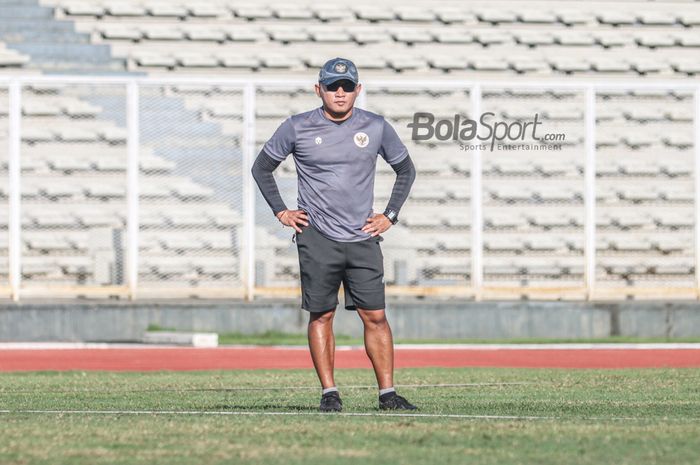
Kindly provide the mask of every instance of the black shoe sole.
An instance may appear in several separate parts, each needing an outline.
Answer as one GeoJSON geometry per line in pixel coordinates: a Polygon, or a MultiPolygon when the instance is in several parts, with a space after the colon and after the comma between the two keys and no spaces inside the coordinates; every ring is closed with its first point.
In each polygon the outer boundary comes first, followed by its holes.
{"type": "Polygon", "coordinates": [[[342,408],[336,409],[332,408],[332,409],[325,410],[321,409],[317,409],[321,412],[325,413],[342,412],[343,410],[342,408]]]}

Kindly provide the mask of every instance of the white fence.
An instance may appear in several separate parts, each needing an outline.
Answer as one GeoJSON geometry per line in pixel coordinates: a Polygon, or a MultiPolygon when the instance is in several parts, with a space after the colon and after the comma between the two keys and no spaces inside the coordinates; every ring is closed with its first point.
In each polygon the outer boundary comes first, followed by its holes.
{"type": "MultiPolygon", "coordinates": [[[[267,207],[259,204],[250,169],[265,134],[256,133],[260,92],[267,92],[274,104],[276,89],[312,89],[313,82],[272,79],[229,79],[61,76],[0,76],[0,90],[7,89],[7,127],[7,285],[0,289],[16,301],[22,297],[92,296],[147,297],[242,297],[251,299],[258,295],[294,295],[298,290],[293,277],[276,283],[275,265],[284,242],[277,243],[272,216],[262,222],[259,217],[267,207]],[[124,193],[113,206],[123,202],[123,249],[119,258],[110,258],[108,278],[100,280],[78,278],[73,282],[49,270],[40,278],[23,271],[29,262],[41,266],[42,255],[51,260],[50,247],[28,246],[23,237],[32,226],[42,231],[35,217],[29,227],[24,208],[33,201],[38,209],[49,194],[39,186],[34,198],[23,190],[25,179],[34,180],[24,171],[25,154],[40,145],[42,134],[26,136],[26,128],[42,123],[25,106],[42,93],[63,97],[62,89],[113,88],[112,94],[91,90],[98,105],[116,101],[111,121],[116,128],[124,128],[123,140],[112,140],[124,162],[124,170],[115,169],[112,179],[123,180],[124,193]],[[156,126],[159,140],[180,139],[191,142],[200,136],[190,134],[188,111],[205,101],[219,103],[220,113],[225,113],[230,98],[230,126],[225,115],[217,121],[224,135],[208,136],[208,144],[231,145],[231,159],[217,158],[217,163],[230,163],[236,172],[224,180],[216,179],[218,168],[194,154],[193,159],[168,164],[156,155],[144,153],[150,126],[156,126]],[[144,180],[175,181],[194,177],[205,180],[193,194],[171,194],[181,200],[180,207],[166,199],[153,203],[155,215],[164,218],[148,235],[145,208],[148,204],[144,180]],[[201,205],[233,220],[217,223],[216,218],[189,221],[181,236],[165,237],[169,230],[181,231],[168,213],[187,205],[193,217],[201,205]],[[172,86],[186,88],[181,95],[196,95],[150,116],[144,117],[154,101],[145,96],[164,96],[172,86]],[[167,167],[149,171],[142,165],[147,156],[167,167]],[[194,238],[202,244],[196,251],[176,242],[194,238]],[[153,265],[145,253],[150,239],[161,244],[154,247],[153,265]],[[225,182],[240,182],[238,186],[221,186],[225,182]],[[264,236],[271,244],[255,244],[264,236]],[[201,193],[202,189],[214,192],[213,197],[201,193]],[[220,89],[212,94],[207,87],[220,89]],[[215,245],[222,237],[225,245],[215,245]],[[170,113],[172,121],[162,119],[170,113]]],[[[388,293],[404,295],[451,295],[486,299],[518,296],[598,299],[630,296],[696,298],[700,293],[700,229],[693,227],[691,249],[694,257],[692,281],[680,286],[663,282],[633,286],[601,286],[598,270],[596,193],[598,98],[604,92],[637,91],[684,92],[692,95],[686,103],[692,110],[692,136],[693,226],[700,216],[700,145],[700,83],[685,81],[483,81],[454,81],[379,80],[366,82],[357,106],[373,109],[373,89],[426,89],[432,92],[463,91],[465,111],[474,116],[486,111],[483,97],[494,89],[564,91],[578,94],[575,104],[580,105],[583,140],[583,216],[582,277],[576,284],[557,285],[490,282],[484,275],[484,153],[477,149],[471,151],[469,202],[468,254],[452,258],[466,257],[454,281],[389,280],[388,293]]],[[[93,236],[86,236],[94,260],[85,266],[102,267],[103,256],[90,247],[93,236]]],[[[68,257],[71,250],[82,250],[80,244],[58,248],[55,256],[68,257]]],[[[87,234],[85,219],[68,225],[81,234],[87,234]]],[[[105,198],[95,194],[92,206],[98,209],[105,198]]],[[[178,146],[182,158],[198,149],[194,142],[189,153],[178,146]]],[[[70,260],[56,264],[65,273],[70,260]]],[[[56,174],[60,172],[54,162],[46,161],[56,174]]],[[[294,260],[287,257],[288,269],[294,268],[294,260]]],[[[84,99],[87,91],[70,94],[84,99]]],[[[202,122],[202,135],[211,128],[202,122]]],[[[70,204],[73,208],[82,201],[73,199],[70,204]]],[[[391,231],[385,244],[390,245],[391,231]]]]}

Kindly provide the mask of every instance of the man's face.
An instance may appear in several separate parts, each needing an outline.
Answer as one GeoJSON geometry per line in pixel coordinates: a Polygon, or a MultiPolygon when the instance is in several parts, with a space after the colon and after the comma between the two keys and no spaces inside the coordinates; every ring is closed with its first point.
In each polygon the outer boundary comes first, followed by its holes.
{"type": "Polygon", "coordinates": [[[316,94],[322,99],[324,105],[329,112],[336,115],[343,115],[353,108],[355,100],[361,89],[361,84],[356,84],[349,80],[342,79],[334,82],[326,86],[319,83],[315,85],[316,94]]]}

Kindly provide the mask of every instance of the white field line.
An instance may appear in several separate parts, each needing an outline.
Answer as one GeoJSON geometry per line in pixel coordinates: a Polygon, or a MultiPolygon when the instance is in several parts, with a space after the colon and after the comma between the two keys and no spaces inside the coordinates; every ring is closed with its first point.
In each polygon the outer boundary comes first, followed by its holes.
{"type": "Polygon", "coordinates": [[[286,412],[264,411],[259,412],[237,411],[189,411],[167,410],[28,410],[0,410],[0,414],[55,414],[59,415],[68,414],[101,415],[171,415],[194,416],[198,415],[205,416],[330,416],[365,417],[431,418],[441,418],[475,420],[586,420],[604,421],[606,420],[621,421],[649,420],[651,418],[639,417],[593,417],[569,418],[550,416],[487,415],[411,413],[355,412],[326,413],[320,412],[286,412]]]}
{"type": "MultiPolygon", "coordinates": [[[[397,350],[522,350],[660,350],[676,350],[680,349],[700,350],[700,343],[564,343],[542,344],[486,344],[394,344],[397,350]]],[[[5,342],[0,344],[0,350],[50,350],[73,349],[181,349],[208,350],[208,348],[195,348],[190,346],[131,343],[95,343],[73,342],[5,342]]],[[[285,346],[281,345],[266,346],[252,345],[222,345],[219,349],[265,349],[288,350],[301,350],[308,351],[308,346],[304,345],[285,346]]],[[[342,345],[336,347],[336,350],[364,350],[364,346],[354,346],[342,345]]]]}
{"type": "MultiPolygon", "coordinates": [[[[56,393],[82,393],[91,392],[112,393],[177,392],[225,392],[248,391],[284,391],[321,390],[320,386],[296,386],[244,387],[199,388],[184,388],[180,389],[174,388],[132,389],[84,389],[62,390],[52,390],[47,392],[56,393]]],[[[537,382],[523,382],[494,382],[472,383],[416,384],[395,384],[395,388],[452,388],[475,387],[488,387],[519,386],[537,384],[537,382]]],[[[339,386],[339,390],[352,389],[378,389],[376,385],[349,385],[345,386],[339,386]]],[[[6,394],[29,393],[45,392],[40,390],[8,390],[0,389],[0,395],[6,394]]]]}

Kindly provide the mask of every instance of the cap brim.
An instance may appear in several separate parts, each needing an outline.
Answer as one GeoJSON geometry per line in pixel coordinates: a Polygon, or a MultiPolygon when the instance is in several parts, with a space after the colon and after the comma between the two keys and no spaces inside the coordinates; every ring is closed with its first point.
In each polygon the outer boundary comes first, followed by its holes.
{"type": "Polygon", "coordinates": [[[323,80],[318,82],[324,85],[328,85],[338,81],[341,80],[348,80],[356,84],[358,83],[356,80],[349,76],[335,76],[333,77],[328,77],[323,80]]]}

